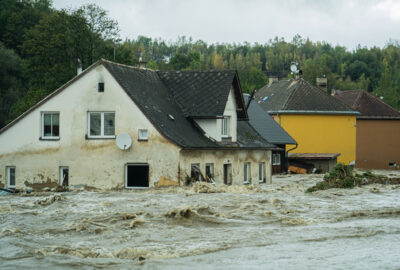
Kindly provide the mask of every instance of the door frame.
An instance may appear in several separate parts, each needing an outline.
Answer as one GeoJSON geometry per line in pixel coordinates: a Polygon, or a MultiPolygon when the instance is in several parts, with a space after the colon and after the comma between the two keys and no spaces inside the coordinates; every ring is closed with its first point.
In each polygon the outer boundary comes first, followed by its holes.
{"type": "Polygon", "coordinates": [[[126,163],[124,167],[125,167],[124,170],[125,185],[125,189],[148,189],[150,186],[150,167],[149,163],[126,163]],[[148,187],[141,187],[129,186],[128,188],[128,166],[147,166],[148,168],[148,173],[147,177],[148,187]]]}
{"type": "Polygon", "coordinates": [[[225,185],[232,185],[233,181],[232,176],[232,163],[224,163],[223,166],[223,181],[225,185]],[[230,178],[230,183],[228,183],[228,178],[230,178]],[[230,173],[228,172],[228,168],[230,168],[230,173]],[[226,171],[225,173],[225,169],[226,167],[226,171]]]}
{"type": "Polygon", "coordinates": [[[66,169],[68,170],[68,187],[69,185],[69,178],[70,180],[69,174],[70,176],[69,171],[69,166],[59,166],[59,185],[62,186],[63,184],[63,170],[66,169]]]}

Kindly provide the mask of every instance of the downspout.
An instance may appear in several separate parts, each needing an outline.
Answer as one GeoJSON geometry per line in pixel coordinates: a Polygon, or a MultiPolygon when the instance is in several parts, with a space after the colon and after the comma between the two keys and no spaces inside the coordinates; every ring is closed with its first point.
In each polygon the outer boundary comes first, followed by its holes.
{"type": "Polygon", "coordinates": [[[296,147],[294,147],[290,149],[285,152],[286,163],[286,167],[285,170],[287,170],[289,166],[289,164],[288,155],[289,151],[295,150],[298,146],[297,142],[295,146],[296,147]]]}

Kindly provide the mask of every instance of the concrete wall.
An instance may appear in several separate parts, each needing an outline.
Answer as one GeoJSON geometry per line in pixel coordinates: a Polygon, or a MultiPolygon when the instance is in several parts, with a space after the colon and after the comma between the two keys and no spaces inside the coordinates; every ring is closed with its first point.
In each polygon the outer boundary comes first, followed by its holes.
{"type": "Polygon", "coordinates": [[[363,120],[357,119],[357,156],[356,167],[368,169],[400,169],[400,120],[363,120]],[[397,167],[389,166],[389,163],[396,163],[397,167]]]}
{"type": "Polygon", "coordinates": [[[205,172],[205,167],[206,163],[214,163],[214,177],[217,184],[224,184],[223,173],[223,164],[232,164],[232,184],[237,185],[242,185],[244,180],[244,162],[251,162],[251,184],[258,184],[259,176],[259,162],[265,162],[265,173],[266,183],[271,183],[271,151],[263,150],[206,150],[198,150],[194,151],[190,150],[182,150],[181,153],[180,164],[181,178],[180,180],[184,182],[186,177],[190,175],[192,163],[200,163],[200,169],[204,176],[205,172]]]}
{"type": "Polygon", "coordinates": [[[275,116],[275,120],[298,142],[298,148],[290,152],[293,153],[338,153],[342,154],[338,158],[338,162],[342,162],[346,164],[356,160],[356,117],[349,115],[285,115],[275,116]]]}
{"type": "Polygon", "coordinates": [[[59,166],[69,166],[69,185],[75,185],[80,184],[102,188],[125,187],[125,172],[124,168],[126,163],[148,163],[150,168],[150,187],[162,176],[172,179],[178,179],[179,152],[180,148],[166,139],[159,133],[125,93],[104,67],[100,65],[70,85],[61,92],[37,108],[13,126],[0,135],[0,185],[6,185],[6,166],[16,166],[16,188],[23,188],[27,185],[35,187],[52,186],[59,183],[59,166]],[[116,146],[115,139],[108,139],[88,140],[84,138],[87,133],[88,111],[115,111],[115,134],[127,133],[131,136],[133,143],[131,149],[123,151],[116,146]],[[42,111],[58,111],[60,115],[60,139],[56,141],[47,141],[39,140],[41,133],[41,115],[42,111]],[[138,141],[138,129],[148,129],[148,141],[138,141]],[[105,84],[105,93],[98,93],[97,88],[99,80],[103,80],[105,84]]]}

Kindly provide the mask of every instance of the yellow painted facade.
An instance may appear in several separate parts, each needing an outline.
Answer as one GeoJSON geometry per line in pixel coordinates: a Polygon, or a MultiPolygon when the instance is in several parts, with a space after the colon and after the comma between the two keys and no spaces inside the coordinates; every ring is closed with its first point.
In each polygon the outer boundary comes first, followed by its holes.
{"type": "MultiPolygon", "coordinates": [[[[342,154],[338,158],[338,162],[342,162],[346,164],[356,160],[356,115],[304,115],[283,114],[285,115],[274,116],[274,119],[298,142],[298,148],[289,153],[338,153],[342,154]]],[[[293,148],[290,144],[287,148],[293,148]]]]}

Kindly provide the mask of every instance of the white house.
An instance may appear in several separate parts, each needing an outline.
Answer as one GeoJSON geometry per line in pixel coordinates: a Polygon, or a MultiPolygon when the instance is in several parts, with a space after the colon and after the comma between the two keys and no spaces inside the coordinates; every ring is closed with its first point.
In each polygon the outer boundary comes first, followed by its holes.
{"type": "Polygon", "coordinates": [[[162,72],[123,65],[104,60],[100,60],[44,99],[0,131],[0,186],[21,189],[28,187],[38,189],[57,186],[61,184],[72,186],[83,185],[106,189],[117,188],[151,187],[162,177],[183,183],[197,171],[218,183],[233,184],[257,184],[271,181],[271,149],[276,148],[257,133],[249,123],[237,73],[233,71],[174,71],[162,72]],[[131,138],[133,144],[127,149],[121,150],[116,144],[116,138],[121,134],[131,138]]]}

